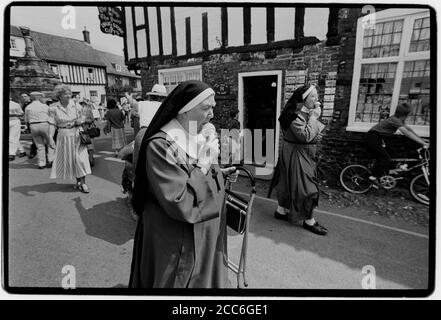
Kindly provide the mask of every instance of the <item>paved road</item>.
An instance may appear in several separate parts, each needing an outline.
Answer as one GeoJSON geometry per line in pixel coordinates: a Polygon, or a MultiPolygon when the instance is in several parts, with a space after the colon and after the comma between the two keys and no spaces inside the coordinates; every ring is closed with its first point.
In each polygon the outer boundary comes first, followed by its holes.
{"type": "MultiPolygon", "coordinates": [[[[75,267],[76,287],[108,288],[126,286],[128,282],[133,239],[136,224],[132,219],[119,183],[124,164],[110,153],[111,142],[109,135],[96,139],[96,157],[93,175],[87,177],[87,183],[92,192],[85,194],[73,190],[73,181],[49,180],[49,169],[39,170],[34,159],[21,158],[9,163],[9,285],[20,287],[60,287],[63,279],[63,267],[69,265],[75,267]]],[[[364,275],[361,270],[368,265],[375,267],[377,289],[422,289],[428,286],[428,233],[425,228],[402,222],[394,222],[382,217],[373,217],[350,211],[331,212],[326,208],[319,208],[315,217],[331,231],[327,237],[317,236],[301,228],[272,218],[276,203],[272,199],[256,198],[250,228],[247,273],[250,288],[303,289],[361,289],[364,275]]],[[[232,260],[238,257],[242,237],[231,233],[229,237],[229,254],[232,260]]],[[[235,275],[230,271],[230,281],[235,287],[235,275]]]]}

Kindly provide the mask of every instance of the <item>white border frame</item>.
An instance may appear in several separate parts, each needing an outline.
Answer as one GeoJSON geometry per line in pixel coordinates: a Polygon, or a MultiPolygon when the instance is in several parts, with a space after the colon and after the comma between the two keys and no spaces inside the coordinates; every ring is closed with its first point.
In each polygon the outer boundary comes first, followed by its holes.
{"type": "MultiPolygon", "coordinates": [[[[426,60],[430,59],[430,51],[408,53],[413,28],[414,20],[419,18],[430,17],[430,11],[426,9],[387,9],[371,15],[375,15],[375,23],[404,19],[399,55],[392,57],[370,58],[362,58],[364,29],[363,31],[362,22],[367,20],[367,17],[360,17],[357,22],[356,45],[352,83],[350,104],[348,118],[348,125],[345,131],[366,132],[376,123],[355,122],[355,117],[358,98],[359,87],[361,68],[361,64],[367,64],[391,62],[397,62],[396,76],[394,86],[392,97],[390,114],[394,114],[398,101],[405,61],[426,60]]],[[[430,137],[430,126],[425,126],[409,125],[419,135],[425,137],[430,137]]],[[[435,73],[435,70],[430,71],[435,73]]]]}
{"type": "MultiPolygon", "coordinates": [[[[242,128],[244,128],[244,100],[243,102],[244,97],[243,78],[248,77],[264,76],[277,75],[277,87],[276,110],[276,120],[280,115],[281,110],[282,90],[282,70],[271,70],[269,71],[260,71],[252,72],[238,73],[238,100],[239,120],[242,128]]],[[[279,142],[280,130],[279,123],[280,122],[276,121],[275,134],[275,161],[274,166],[277,164],[279,152],[279,142]]]]}

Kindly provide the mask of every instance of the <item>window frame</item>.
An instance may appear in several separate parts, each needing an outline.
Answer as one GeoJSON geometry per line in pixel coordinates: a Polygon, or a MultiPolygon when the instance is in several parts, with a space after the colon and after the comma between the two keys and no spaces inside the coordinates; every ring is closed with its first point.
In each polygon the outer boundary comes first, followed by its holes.
{"type": "MultiPolygon", "coordinates": [[[[397,63],[394,85],[390,107],[390,115],[393,115],[398,103],[405,62],[409,61],[426,60],[430,60],[430,51],[413,52],[409,52],[414,23],[415,20],[426,17],[430,17],[430,11],[426,9],[389,9],[374,13],[375,17],[375,23],[380,23],[398,20],[403,20],[402,39],[401,39],[399,55],[395,56],[372,58],[362,58],[364,34],[363,24],[367,17],[360,17],[357,22],[357,27],[352,84],[348,118],[348,124],[345,131],[362,132],[366,132],[377,123],[371,122],[355,122],[356,111],[357,107],[360,83],[361,69],[362,65],[386,63],[397,63]]],[[[409,125],[417,134],[423,137],[430,137],[430,125],[409,125]]]]}
{"type": "Polygon", "coordinates": [[[17,39],[11,38],[10,39],[10,49],[17,51],[18,51],[16,40],[17,39]]]}
{"type": "MultiPolygon", "coordinates": [[[[192,66],[189,66],[177,68],[163,69],[159,69],[158,72],[158,83],[165,86],[166,87],[168,92],[172,91],[170,89],[171,85],[165,85],[164,82],[164,75],[168,73],[176,73],[183,72],[183,75],[184,73],[190,71],[199,72],[199,76],[201,81],[203,81],[202,74],[202,65],[196,65],[192,66]]],[[[188,79],[183,79],[184,82],[188,79]]]]}

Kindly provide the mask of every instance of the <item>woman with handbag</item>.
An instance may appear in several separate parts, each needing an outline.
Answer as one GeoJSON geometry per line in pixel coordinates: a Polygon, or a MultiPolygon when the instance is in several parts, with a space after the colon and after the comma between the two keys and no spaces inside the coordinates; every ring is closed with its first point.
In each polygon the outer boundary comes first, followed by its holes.
{"type": "MultiPolygon", "coordinates": [[[[66,85],[59,85],[55,87],[54,92],[59,101],[53,104],[49,108],[49,113],[51,126],[50,127],[50,136],[52,136],[56,126],[58,130],[57,142],[55,152],[55,158],[53,162],[50,178],[72,179],[76,177],[76,183],[74,187],[84,193],[90,193],[89,189],[85,182],[85,176],[91,172],[86,144],[82,143],[81,133],[84,132],[82,126],[85,119],[85,115],[80,105],[76,105],[71,98],[72,94],[70,87],[66,85]]],[[[52,138],[51,144],[55,144],[52,138]]]]}
{"type": "Polygon", "coordinates": [[[99,135],[99,128],[97,128],[95,123],[94,120],[93,109],[93,105],[91,102],[87,103],[83,101],[83,102],[79,103],[81,104],[83,109],[83,113],[85,114],[85,121],[83,125],[84,132],[86,132],[89,136],[91,140],[91,144],[87,144],[87,148],[89,157],[89,162],[92,168],[94,165],[94,160],[93,156],[95,148],[94,147],[94,143],[93,138],[98,137],[99,135]]]}
{"type": "Polygon", "coordinates": [[[110,126],[110,131],[112,135],[112,148],[114,151],[116,157],[119,151],[127,144],[124,129],[124,113],[117,107],[117,103],[115,99],[110,99],[107,103],[107,108],[108,110],[105,116],[106,120],[107,120],[106,125],[106,131],[108,131],[110,126]]]}

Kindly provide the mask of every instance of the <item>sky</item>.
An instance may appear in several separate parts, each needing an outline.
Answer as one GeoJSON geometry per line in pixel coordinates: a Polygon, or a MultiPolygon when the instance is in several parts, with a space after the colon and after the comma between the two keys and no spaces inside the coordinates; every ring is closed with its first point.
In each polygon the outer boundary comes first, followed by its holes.
{"type": "Polygon", "coordinates": [[[123,56],[123,39],[124,38],[102,33],[99,25],[98,10],[96,6],[81,7],[75,6],[73,11],[69,11],[70,13],[74,12],[71,26],[76,28],[72,29],[64,29],[61,22],[67,21],[67,11],[62,12],[63,6],[39,6],[12,6],[10,18],[11,24],[15,26],[26,26],[35,31],[56,35],[82,40],[84,27],[90,32],[90,41],[93,48],[100,50],[123,56]]]}

